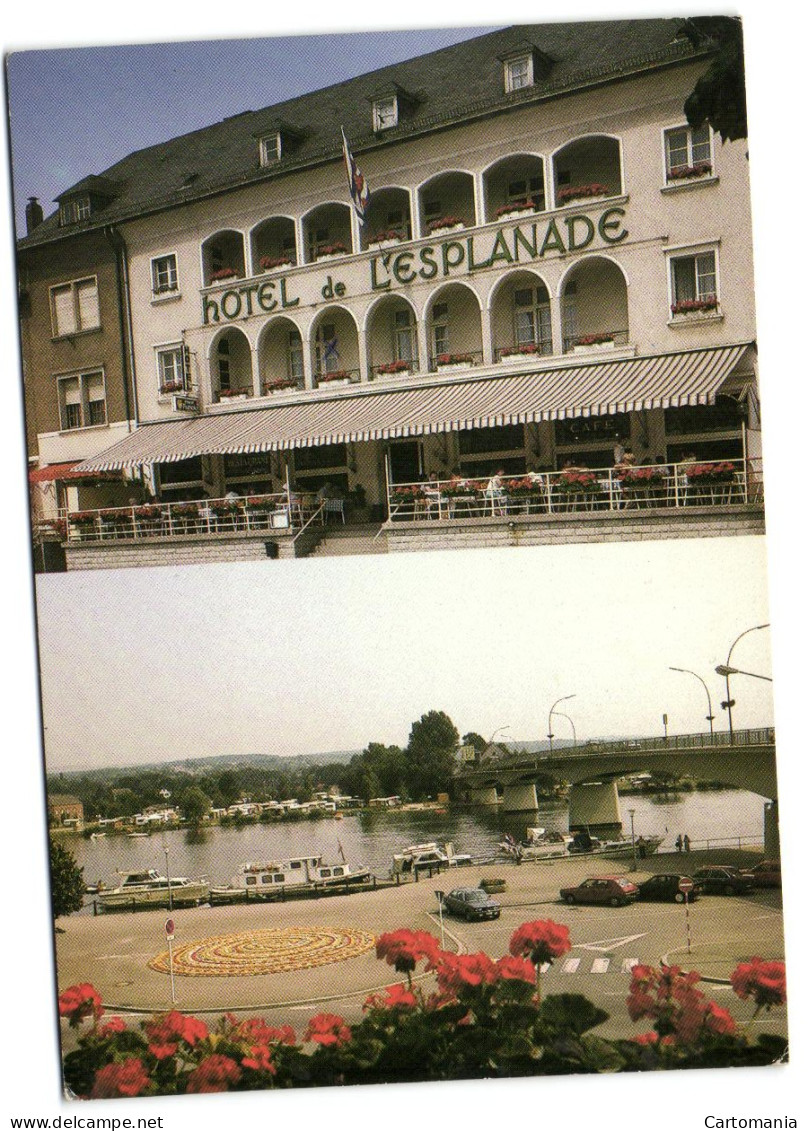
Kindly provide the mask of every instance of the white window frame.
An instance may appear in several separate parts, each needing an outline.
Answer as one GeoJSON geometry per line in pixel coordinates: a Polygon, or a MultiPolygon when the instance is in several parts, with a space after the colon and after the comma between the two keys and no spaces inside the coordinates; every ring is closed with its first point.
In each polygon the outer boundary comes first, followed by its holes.
{"type": "Polygon", "coordinates": [[[546,351],[547,355],[552,354],[552,327],[549,292],[546,301],[540,301],[538,297],[539,285],[534,284],[528,287],[515,287],[513,294],[513,321],[514,345],[535,344],[543,354],[546,347],[550,347],[546,351]],[[528,314],[532,324],[531,337],[520,340],[519,327],[519,314],[528,314]],[[522,294],[530,291],[531,303],[517,303],[516,299],[518,294],[522,294]]]}
{"type": "Polygon", "coordinates": [[[417,326],[414,313],[410,307],[406,306],[393,312],[392,319],[393,354],[394,360],[417,364],[418,358],[417,326]]]}
{"type": "Polygon", "coordinates": [[[517,56],[504,61],[504,80],[506,93],[511,93],[518,90],[526,89],[534,85],[533,60],[532,54],[528,52],[523,55],[517,56]],[[524,74],[524,81],[518,81],[524,74]]]}
{"type": "Polygon", "coordinates": [[[397,126],[399,117],[398,99],[396,94],[379,98],[373,100],[373,126],[374,132],[380,132],[397,126]]]}
{"type": "Polygon", "coordinates": [[[302,384],[304,378],[304,353],[302,335],[298,329],[293,329],[288,331],[286,352],[287,372],[288,379],[302,384]]]}
{"type": "Polygon", "coordinates": [[[64,338],[101,329],[100,297],[97,276],[93,275],[50,286],[49,293],[53,338],[64,338]],[[95,299],[98,312],[98,319],[95,324],[84,326],[81,322],[81,306],[79,298],[79,288],[87,284],[93,284],[95,289],[95,299]],[[74,321],[74,328],[63,330],[59,328],[55,299],[56,292],[71,290],[74,321]]]}
{"type": "Polygon", "coordinates": [[[432,318],[432,338],[433,356],[436,357],[441,354],[450,352],[449,345],[450,340],[449,327],[449,303],[444,301],[434,304],[432,318]]]}
{"type": "Polygon", "coordinates": [[[59,213],[59,227],[68,226],[90,218],[92,210],[90,195],[66,201],[60,204],[59,213]]]}
{"type": "Polygon", "coordinates": [[[669,187],[699,183],[698,180],[671,178],[671,170],[683,166],[671,164],[669,140],[671,134],[684,131],[687,135],[687,160],[684,164],[692,166],[706,161],[711,167],[711,173],[704,175],[706,179],[712,179],[715,175],[714,150],[714,137],[713,132],[708,123],[698,129],[707,130],[707,143],[709,147],[709,157],[696,159],[694,155],[693,128],[687,122],[664,127],[662,131],[662,157],[664,186],[669,187]]]}
{"type": "Polygon", "coordinates": [[[167,295],[177,295],[179,291],[178,266],[176,253],[170,252],[163,255],[153,257],[150,263],[152,292],[155,297],[161,297],[167,295]],[[164,283],[160,283],[160,276],[164,273],[168,280],[164,283]],[[163,263],[167,265],[167,269],[163,272],[162,267],[163,263]]]}
{"type": "Polygon", "coordinates": [[[680,316],[672,314],[671,308],[678,300],[675,292],[674,277],[674,262],[683,259],[696,259],[700,256],[712,254],[714,258],[714,268],[715,288],[714,292],[717,300],[717,305],[714,311],[704,312],[704,318],[713,318],[721,316],[721,294],[720,261],[719,251],[721,242],[717,240],[694,246],[688,245],[669,249],[666,253],[666,262],[668,293],[668,321],[677,322],[680,316]]]}
{"type": "Polygon", "coordinates": [[[60,432],[73,432],[90,428],[108,427],[108,417],[105,373],[103,368],[99,368],[57,375],[57,398],[60,426],[60,432]],[[68,424],[68,403],[65,396],[65,389],[68,383],[77,382],[80,396],[78,402],[69,402],[79,407],[79,423],[74,425],[68,424]],[[102,403],[104,407],[104,421],[90,421],[90,403],[102,403]],[[100,377],[103,397],[90,399],[88,395],[90,380],[100,377]]]}
{"type": "Polygon", "coordinates": [[[280,132],[278,131],[262,136],[259,140],[259,158],[261,167],[267,167],[271,165],[276,164],[282,159],[282,137],[280,132]]]}
{"type": "Polygon", "coordinates": [[[185,366],[185,348],[182,342],[172,342],[163,344],[155,347],[155,359],[158,394],[161,398],[167,398],[173,395],[188,392],[188,377],[185,366]],[[176,374],[174,380],[178,380],[182,386],[178,389],[164,391],[164,387],[168,382],[166,375],[166,370],[163,365],[163,359],[173,354],[177,359],[178,363],[174,370],[176,374]]]}

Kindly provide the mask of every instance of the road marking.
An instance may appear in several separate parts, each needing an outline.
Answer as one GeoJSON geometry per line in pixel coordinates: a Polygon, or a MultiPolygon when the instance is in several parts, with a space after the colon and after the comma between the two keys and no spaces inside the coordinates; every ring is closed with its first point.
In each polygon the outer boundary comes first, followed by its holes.
{"type": "Polygon", "coordinates": [[[566,960],[562,968],[562,972],[566,974],[574,974],[578,969],[581,962],[581,958],[571,958],[566,960]]]}
{"type": "Polygon", "coordinates": [[[631,973],[635,966],[639,965],[639,960],[636,958],[630,958],[628,959],[623,959],[621,970],[622,973],[631,973]]]}
{"type": "Polygon", "coordinates": [[[600,974],[605,973],[609,970],[610,958],[597,958],[593,961],[591,973],[596,974],[600,974]]]}
{"type": "Polygon", "coordinates": [[[539,969],[541,973],[545,973],[549,970],[551,966],[551,962],[546,962],[541,965],[539,969]]]}
{"type": "Polygon", "coordinates": [[[649,932],[644,932],[635,935],[597,940],[584,944],[574,944],[577,949],[600,951],[604,953],[609,953],[621,946],[645,937],[649,932]]]}

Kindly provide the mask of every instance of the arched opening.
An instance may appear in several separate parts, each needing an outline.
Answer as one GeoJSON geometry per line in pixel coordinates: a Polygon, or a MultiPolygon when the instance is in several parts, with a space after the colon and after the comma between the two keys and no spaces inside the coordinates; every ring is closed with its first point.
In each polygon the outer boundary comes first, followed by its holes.
{"type": "Polygon", "coordinates": [[[296,265],[298,261],[294,221],[287,217],[273,217],[262,222],[253,230],[251,238],[252,266],[253,274],[282,268],[283,266],[296,265]]]}
{"type": "Polygon", "coordinates": [[[434,371],[443,363],[440,359],[467,358],[467,364],[472,365],[482,362],[482,326],[479,300],[470,288],[460,283],[451,283],[437,290],[431,299],[427,316],[427,331],[429,347],[429,368],[434,371]]]}
{"type": "Polygon", "coordinates": [[[373,191],[366,212],[366,220],[361,232],[361,244],[363,250],[381,244],[387,245],[412,239],[412,226],[409,194],[405,189],[395,188],[383,188],[373,191]]]}
{"type": "Polygon", "coordinates": [[[304,353],[302,335],[293,320],[283,317],[272,319],[263,329],[258,343],[258,371],[262,396],[304,388],[304,353]]]}
{"type": "Polygon", "coordinates": [[[517,154],[503,159],[490,167],[483,175],[484,199],[484,220],[488,223],[517,217],[521,214],[527,215],[545,210],[546,202],[543,158],[527,154],[517,154]]]}
{"type": "Polygon", "coordinates": [[[562,289],[562,314],[564,341],[564,352],[589,352],[627,343],[629,335],[627,285],[621,269],[611,260],[596,255],[580,260],[566,276],[562,289]]]}
{"type": "Polygon", "coordinates": [[[250,345],[245,335],[237,329],[231,327],[225,330],[213,341],[209,358],[211,385],[214,402],[226,403],[233,400],[244,399],[253,395],[252,361],[250,345]]]}
{"type": "Polygon", "coordinates": [[[371,378],[415,373],[419,371],[419,357],[417,328],[414,310],[402,297],[390,295],[379,301],[370,316],[367,329],[367,340],[371,378]]]}
{"type": "Polygon", "coordinates": [[[330,385],[345,384],[358,381],[360,376],[359,348],[357,327],[351,314],[345,308],[333,306],[321,311],[313,325],[310,345],[312,352],[312,367],[317,386],[326,388],[330,385]]]}
{"type": "Polygon", "coordinates": [[[589,199],[619,195],[623,191],[621,166],[620,143],[616,138],[599,135],[591,135],[571,142],[556,152],[552,159],[554,200],[556,208],[577,202],[584,203],[589,199]]]}
{"type": "Polygon", "coordinates": [[[552,335],[549,291],[541,277],[532,272],[523,270],[510,273],[497,288],[491,305],[492,339],[495,360],[511,363],[534,356],[548,356],[554,353],[552,335]]]}
{"type": "Polygon", "coordinates": [[[229,280],[244,278],[246,273],[243,235],[239,231],[223,230],[209,237],[202,245],[202,259],[203,285],[208,286],[225,283],[229,280]]]}
{"type": "Polygon", "coordinates": [[[437,176],[421,187],[418,194],[420,229],[423,236],[438,234],[455,226],[472,227],[476,224],[473,178],[471,174],[462,172],[447,172],[437,176]]]}
{"type": "Polygon", "coordinates": [[[313,209],[303,220],[303,236],[305,248],[305,262],[310,263],[319,260],[352,253],[351,218],[350,208],[346,205],[332,202],[321,205],[313,209]]]}

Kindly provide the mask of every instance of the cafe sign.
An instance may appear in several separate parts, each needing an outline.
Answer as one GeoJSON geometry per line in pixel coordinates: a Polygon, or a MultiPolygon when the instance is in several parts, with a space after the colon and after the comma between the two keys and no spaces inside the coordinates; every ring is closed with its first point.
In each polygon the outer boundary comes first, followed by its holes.
{"type": "MultiPolygon", "coordinates": [[[[413,248],[387,251],[367,259],[369,275],[366,288],[372,292],[385,291],[419,282],[471,274],[497,266],[508,267],[584,250],[592,245],[609,246],[621,243],[629,234],[623,223],[625,209],[612,206],[596,216],[580,213],[469,235],[464,238],[451,238],[413,248]]],[[[291,293],[289,272],[278,280],[246,281],[215,295],[203,296],[203,323],[207,325],[293,308],[300,304],[300,296],[291,293]]],[[[347,285],[329,274],[319,289],[317,301],[339,299],[349,294],[347,285]]]]}

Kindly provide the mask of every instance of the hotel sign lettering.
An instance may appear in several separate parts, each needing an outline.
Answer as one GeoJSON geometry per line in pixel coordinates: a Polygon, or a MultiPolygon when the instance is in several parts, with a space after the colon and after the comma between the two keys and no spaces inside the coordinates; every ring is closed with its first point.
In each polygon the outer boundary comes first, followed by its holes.
{"type": "MultiPolygon", "coordinates": [[[[605,210],[597,217],[579,213],[468,236],[443,240],[438,243],[376,255],[368,260],[370,291],[385,291],[393,287],[475,272],[493,267],[529,263],[550,256],[582,251],[597,241],[606,246],[618,244],[627,238],[629,232],[623,225],[625,209],[613,207],[605,210]]],[[[249,282],[227,289],[223,293],[203,298],[203,323],[210,324],[296,307],[302,299],[290,295],[288,274],[276,281],[249,282]]],[[[330,274],[318,294],[318,299],[330,300],[348,294],[347,284],[335,281],[330,274]]]]}

